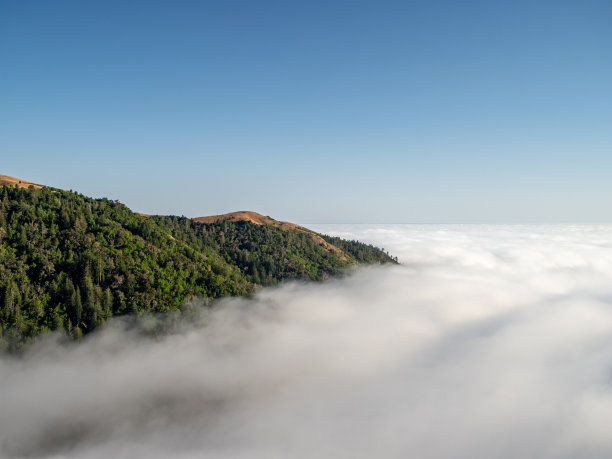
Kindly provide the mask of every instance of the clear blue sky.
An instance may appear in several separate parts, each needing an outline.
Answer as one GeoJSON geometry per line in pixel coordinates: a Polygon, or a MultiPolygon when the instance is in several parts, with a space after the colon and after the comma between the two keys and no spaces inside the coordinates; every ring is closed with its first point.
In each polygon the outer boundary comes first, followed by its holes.
{"type": "Polygon", "coordinates": [[[281,219],[304,222],[465,222],[612,221],[612,3],[608,1],[329,1],[39,1],[1,0],[0,11],[0,172],[92,195],[118,199],[137,211],[195,216],[249,209],[281,219]]]}

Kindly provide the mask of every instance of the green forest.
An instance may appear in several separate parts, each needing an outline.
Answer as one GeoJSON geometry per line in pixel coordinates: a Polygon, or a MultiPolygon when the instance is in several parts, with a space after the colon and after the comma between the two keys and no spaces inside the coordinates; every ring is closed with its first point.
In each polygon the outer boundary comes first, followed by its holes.
{"type": "Polygon", "coordinates": [[[77,193],[44,187],[39,189],[2,186],[0,190],[0,348],[15,350],[41,333],[60,330],[77,340],[104,324],[109,318],[119,315],[175,311],[191,299],[252,294],[260,286],[273,285],[287,279],[323,280],[357,263],[396,263],[396,259],[370,245],[317,234],[304,229],[283,229],[269,225],[258,225],[247,221],[199,223],[189,218],[173,216],[141,216],[115,200],[89,198],[77,193]]]}

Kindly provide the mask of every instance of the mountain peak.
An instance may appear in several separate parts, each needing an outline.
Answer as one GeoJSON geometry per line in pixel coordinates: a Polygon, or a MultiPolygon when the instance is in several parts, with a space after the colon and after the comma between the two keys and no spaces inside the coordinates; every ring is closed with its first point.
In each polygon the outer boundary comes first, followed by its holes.
{"type": "Polygon", "coordinates": [[[288,229],[305,229],[302,227],[293,223],[276,220],[268,216],[265,216],[256,212],[250,211],[238,211],[225,214],[199,217],[192,219],[195,221],[201,223],[213,223],[219,221],[247,221],[259,225],[268,225],[287,230],[288,229]]]}

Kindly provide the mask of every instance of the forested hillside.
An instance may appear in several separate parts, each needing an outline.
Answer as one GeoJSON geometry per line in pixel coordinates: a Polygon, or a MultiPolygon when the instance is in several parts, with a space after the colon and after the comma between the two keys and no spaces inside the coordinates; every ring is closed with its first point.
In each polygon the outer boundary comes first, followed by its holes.
{"type": "Polygon", "coordinates": [[[243,221],[220,221],[206,224],[184,217],[143,216],[131,211],[121,203],[105,199],[92,199],[76,193],[48,188],[1,186],[0,191],[0,345],[13,348],[41,333],[60,329],[77,339],[90,332],[114,315],[176,310],[192,297],[213,298],[230,295],[247,295],[259,285],[271,285],[285,279],[323,280],[353,263],[384,263],[395,261],[378,249],[361,243],[322,236],[302,229],[285,229],[243,221]]]}

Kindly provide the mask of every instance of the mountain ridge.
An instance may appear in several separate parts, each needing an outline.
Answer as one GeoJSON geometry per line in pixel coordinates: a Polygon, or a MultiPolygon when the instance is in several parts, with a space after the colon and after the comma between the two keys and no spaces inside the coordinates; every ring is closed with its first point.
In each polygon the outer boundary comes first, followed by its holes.
{"type": "Polygon", "coordinates": [[[91,198],[75,192],[62,190],[11,177],[0,189],[0,347],[14,349],[43,332],[62,330],[76,340],[102,325],[113,316],[180,311],[190,299],[250,295],[261,287],[293,279],[320,281],[339,274],[352,265],[394,263],[398,262],[381,250],[370,245],[319,234],[298,225],[281,222],[254,212],[233,213],[208,217],[204,221],[176,216],[141,216],[115,200],[91,198]]]}
{"type": "MultiPolygon", "coordinates": [[[[269,225],[284,230],[288,230],[293,229],[307,233],[312,240],[328,251],[334,252],[347,261],[348,259],[341,249],[330,243],[315,232],[307,228],[297,224],[289,222],[277,220],[271,217],[252,211],[246,211],[236,211],[223,214],[204,216],[192,218],[194,222],[208,224],[223,221],[237,222],[244,221],[259,225],[269,225]]],[[[23,179],[6,175],[0,175],[0,185],[17,186],[21,188],[27,188],[30,186],[39,189],[44,187],[52,189],[57,189],[54,187],[39,184],[23,179]]],[[[154,217],[160,215],[140,213],[138,214],[144,217],[154,217]]]]}
{"type": "MultiPolygon", "coordinates": [[[[242,211],[236,211],[223,214],[197,217],[192,218],[192,220],[201,223],[214,223],[218,221],[247,221],[259,225],[268,225],[277,227],[283,229],[300,229],[311,232],[311,230],[291,222],[277,220],[269,216],[265,216],[257,212],[244,210],[242,211]]],[[[44,187],[51,189],[58,189],[55,187],[40,184],[24,179],[7,175],[0,174],[0,186],[16,186],[20,188],[27,188],[31,186],[36,189],[40,189],[44,187]]],[[[144,217],[148,217],[159,216],[155,214],[138,213],[144,217]]]]}

